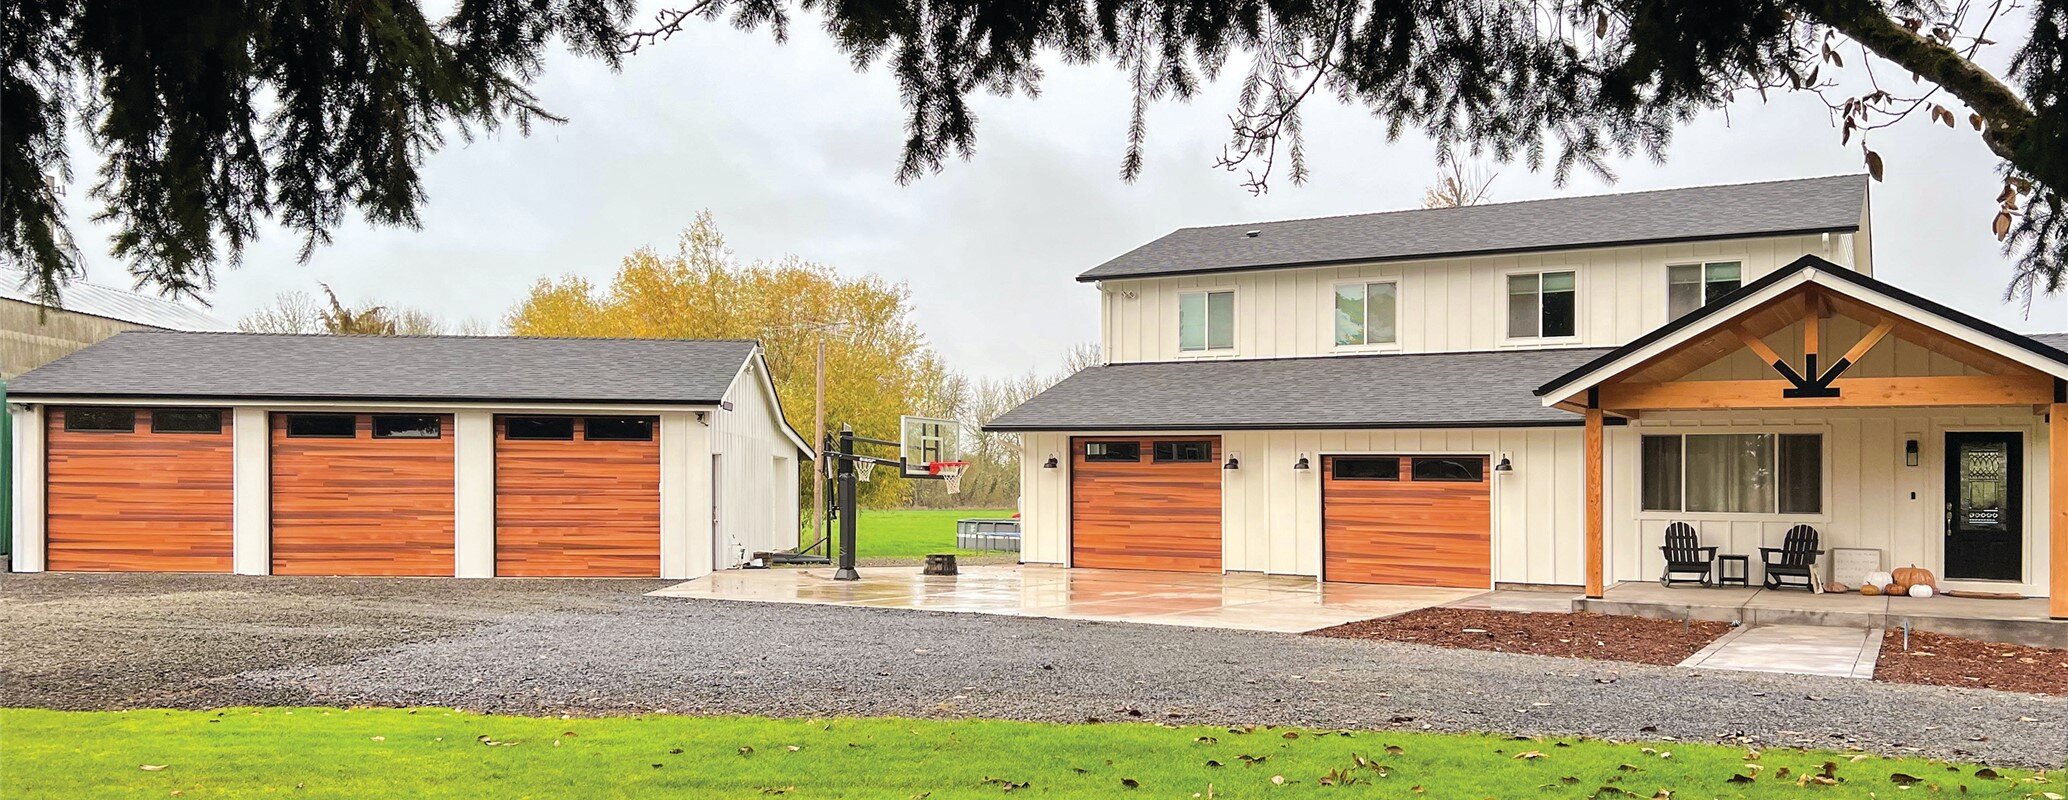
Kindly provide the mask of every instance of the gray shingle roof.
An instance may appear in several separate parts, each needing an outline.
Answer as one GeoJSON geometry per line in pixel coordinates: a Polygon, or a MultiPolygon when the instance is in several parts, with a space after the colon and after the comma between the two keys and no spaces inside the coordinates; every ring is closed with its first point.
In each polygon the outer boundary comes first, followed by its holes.
{"type": "Polygon", "coordinates": [[[747,340],[656,340],[442,336],[394,337],[128,331],[22,375],[9,385],[9,396],[194,397],[229,399],[384,399],[685,404],[716,405],[757,346],[747,340]]]}
{"type": "Polygon", "coordinates": [[[1285,359],[1134,363],[1086,368],[985,426],[998,431],[1168,429],[1458,427],[1485,427],[1581,424],[1581,416],[1544,405],[1532,392],[1535,386],[1606,352],[1604,348],[1320,357],[1285,359]]]}
{"type": "MultiPolygon", "coordinates": [[[[207,314],[174,301],[82,282],[73,282],[63,289],[60,306],[62,310],[162,329],[184,331],[227,331],[232,327],[207,314]]],[[[0,298],[38,305],[43,305],[31,292],[0,280],[0,298]]]]}
{"type": "Polygon", "coordinates": [[[1180,229],[1079,275],[1080,282],[1135,277],[1572,248],[1644,242],[1686,241],[1741,236],[1857,230],[1868,190],[1866,175],[1845,175],[1807,179],[1536,200],[1446,209],[1419,210],[1180,229]]]}

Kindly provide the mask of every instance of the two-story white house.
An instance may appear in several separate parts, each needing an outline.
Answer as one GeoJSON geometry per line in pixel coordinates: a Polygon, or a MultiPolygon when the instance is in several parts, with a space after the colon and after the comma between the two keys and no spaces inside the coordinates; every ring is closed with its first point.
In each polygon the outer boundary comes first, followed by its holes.
{"type": "Polygon", "coordinates": [[[1874,279],[1868,179],[1857,175],[1176,230],[1079,275],[1101,292],[1104,365],[1083,370],[987,426],[1023,435],[1023,561],[1081,567],[1309,575],[1328,581],[1452,586],[1549,585],[1583,587],[1595,598],[1616,582],[1658,579],[1664,528],[1685,521],[1722,553],[1755,555],[1800,524],[1818,530],[1821,548],[1875,548],[1883,568],[1914,564],[1934,570],[1949,587],[2051,596],[2054,616],[2068,615],[2068,333],[2020,335],[1874,279]]]}

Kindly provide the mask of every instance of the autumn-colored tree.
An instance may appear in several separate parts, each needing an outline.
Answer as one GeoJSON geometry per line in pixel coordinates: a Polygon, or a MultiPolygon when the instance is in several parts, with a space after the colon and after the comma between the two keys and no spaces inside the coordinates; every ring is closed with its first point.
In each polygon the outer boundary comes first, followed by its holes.
{"type": "Polygon", "coordinates": [[[1425,191],[1423,207],[1428,209],[1455,208],[1477,205],[1488,200],[1491,192],[1491,185],[1497,174],[1490,171],[1482,164],[1477,162],[1468,165],[1454,158],[1440,158],[1438,166],[1438,181],[1425,191]]]}
{"type": "MultiPolygon", "coordinates": [[[[297,290],[278,293],[271,305],[252,312],[239,320],[236,327],[245,332],[288,334],[398,335],[433,335],[443,333],[445,326],[435,314],[418,308],[397,308],[371,304],[356,308],[345,306],[327,285],[319,284],[325,296],[327,308],[305,292],[297,290]]],[[[461,326],[459,333],[473,335],[487,333],[486,326],[470,320],[461,326]]]]}
{"type": "MultiPolygon", "coordinates": [[[[785,414],[792,426],[809,435],[814,417],[814,360],[819,337],[827,337],[827,421],[829,432],[846,423],[864,436],[895,441],[899,433],[898,416],[918,412],[944,369],[913,322],[908,288],[876,276],[846,277],[829,266],[791,257],[742,264],[729,249],[707,210],[682,233],[673,254],[643,248],[626,257],[606,288],[576,276],[540,280],[504,320],[513,335],[702,339],[745,338],[761,340],[785,414]]],[[[897,504],[910,495],[910,484],[878,468],[859,493],[862,503],[878,507],[897,504]]],[[[811,496],[807,483],[799,496],[811,496]]]]}

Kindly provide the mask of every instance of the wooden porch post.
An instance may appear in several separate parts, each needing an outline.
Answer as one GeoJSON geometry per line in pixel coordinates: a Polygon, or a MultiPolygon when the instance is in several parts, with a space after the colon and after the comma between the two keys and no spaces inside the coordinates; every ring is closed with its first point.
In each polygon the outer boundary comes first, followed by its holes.
{"type": "MultiPolygon", "coordinates": [[[[1604,419],[1595,390],[1589,389],[1589,406],[1585,413],[1585,504],[1586,546],[1585,565],[1586,597],[1598,599],[1604,596],[1604,514],[1603,505],[1604,419]]],[[[2061,550],[2056,550],[2056,564],[2062,562],[2061,550]]]]}
{"type": "Polygon", "coordinates": [[[2054,402],[2049,406],[2049,463],[2050,489],[2048,497],[2048,528],[2050,560],[2050,616],[2056,619],[2068,619],[2068,382],[2056,378],[2054,402]]]}

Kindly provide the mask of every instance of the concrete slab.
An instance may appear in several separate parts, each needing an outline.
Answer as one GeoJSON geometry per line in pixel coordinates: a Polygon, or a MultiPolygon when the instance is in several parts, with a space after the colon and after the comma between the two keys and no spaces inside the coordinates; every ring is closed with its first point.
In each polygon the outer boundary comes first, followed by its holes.
{"type": "Polygon", "coordinates": [[[1543,613],[1571,613],[1582,596],[1579,592],[1563,592],[1531,590],[1498,589],[1446,604],[1446,607],[1467,609],[1543,613]]]}
{"type": "Polygon", "coordinates": [[[1881,640],[1880,630],[1791,625],[1767,625],[1741,628],[1732,632],[1682,663],[1683,667],[1704,669],[1816,675],[1862,679],[1871,679],[1881,640]]]}
{"type": "Polygon", "coordinates": [[[1285,632],[1300,632],[1441,605],[1485,593],[1475,590],[1323,583],[1307,578],[1236,573],[1225,575],[981,566],[964,568],[958,576],[924,576],[917,567],[864,569],[862,581],[831,581],[831,568],[726,571],[659,590],[650,596],[869,607],[1285,632]]]}
{"type": "Polygon", "coordinates": [[[1798,590],[1766,590],[1759,588],[1662,587],[1654,583],[1625,583],[1610,587],[1601,599],[1579,599],[1578,610],[1664,619],[1688,618],[1738,622],[1747,626],[1792,625],[1893,629],[1908,624],[1913,630],[1930,631],[1984,640],[2043,647],[2068,647],[2068,621],[2050,619],[2045,598],[1998,600],[1937,596],[1929,598],[1869,597],[1853,593],[1811,593],[1798,590]]]}

